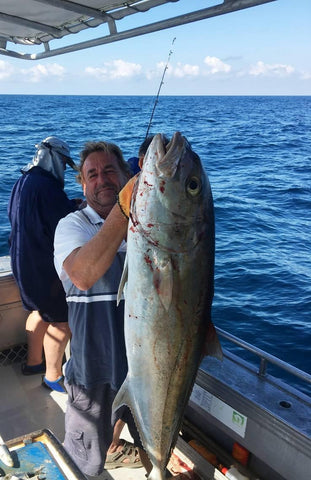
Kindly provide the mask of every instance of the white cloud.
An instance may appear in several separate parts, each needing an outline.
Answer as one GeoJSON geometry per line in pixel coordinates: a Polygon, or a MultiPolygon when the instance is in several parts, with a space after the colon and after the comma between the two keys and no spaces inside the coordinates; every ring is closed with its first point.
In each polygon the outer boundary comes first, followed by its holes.
{"type": "MultiPolygon", "coordinates": [[[[166,63],[164,62],[158,62],[155,67],[151,69],[146,71],[145,74],[147,80],[151,80],[156,77],[161,77],[163,74],[166,63]]],[[[172,69],[172,67],[168,65],[167,72],[166,72],[169,76],[172,69]]]]}
{"type": "Polygon", "coordinates": [[[231,67],[230,65],[225,63],[218,58],[216,57],[206,56],[204,60],[204,63],[209,67],[208,74],[227,73],[231,72],[231,67]]]}
{"type": "Polygon", "coordinates": [[[51,77],[60,79],[64,77],[65,72],[65,68],[59,64],[53,63],[55,64],[49,64],[45,65],[39,64],[32,67],[28,69],[22,69],[21,72],[24,78],[22,79],[30,82],[37,83],[44,79],[51,77]]]}
{"type": "Polygon", "coordinates": [[[0,60],[0,80],[3,80],[8,78],[13,74],[14,70],[14,68],[7,62],[0,60]]]}
{"type": "Polygon", "coordinates": [[[86,67],[85,69],[85,73],[90,76],[99,79],[108,79],[109,77],[108,73],[108,69],[107,69],[103,67],[99,68],[100,67],[86,67]]]}
{"type": "MultiPolygon", "coordinates": [[[[162,76],[166,66],[165,78],[175,78],[181,83],[190,79],[203,80],[205,76],[220,78],[224,76],[233,79],[252,77],[257,79],[272,78],[284,79],[290,76],[295,77],[301,81],[310,81],[311,75],[308,71],[299,71],[289,64],[276,63],[270,64],[259,61],[247,65],[243,62],[238,65],[233,61],[241,59],[230,58],[231,65],[214,56],[205,56],[199,64],[179,63],[172,62],[167,65],[165,61],[154,64],[148,69],[145,64],[134,63],[119,59],[106,62],[98,67],[89,66],[85,69],[84,74],[91,76],[98,81],[116,82],[119,78],[126,80],[139,77],[143,82],[143,78],[158,81],[162,76]]],[[[38,85],[41,81],[44,89],[49,79],[52,83],[64,79],[67,83],[74,79],[78,82],[81,76],[81,71],[77,69],[70,70],[57,63],[36,63],[26,68],[13,65],[9,62],[0,60],[0,82],[13,83],[17,85],[27,82],[38,85]]]]}
{"type": "Polygon", "coordinates": [[[255,65],[250,68],[249,73],[250,75],[257,76],[271,76],[282,77],[290,75],[294,72],[294,68],[290,65],[280,64],[266,64],[262,61],[258,61],[255,65]]]}
{"type": "Polygon", "coordinates": [[[303,71],[305,72],[301,72],[301,77],[299,77],[303,80],[310,80],[311,78],[311,73],[307,72],[303,71]]]}
{"type": "MultiPolygon", "coordinates": [[[[200,69],[198,65],[183,64],[179,61],[176,66],[170,65],[167,66],[166,74],[171,77],[183,78],[186,77],[197,77],[200,73],[200,69]]],[[[146,77],[149,81],[155,77],[159,77],[162,76],[165,68],[166,64],[165,62],[158,62],[155,69],[150,70],[146,72],[146,77]]]]}
{"type": "Polygon", "coordinates": [[[200,71],[199,66],[195,65],[185,64],[178,62],[176,67],[172,68],[172,75],[175,77],[183,78],[184,77],[195,77],[199,75],[200,71]]]}
{"type": "Polygon", "coordinates": [[[119,59],[111,62],[105,62],[103,67],[86,67],[85,72],[89,75],[101,80],[105,80],[123,78],[128,78],[136,76],[140,74],[142,70],[142,66],[139,64],[132,63],[119,59]]]}

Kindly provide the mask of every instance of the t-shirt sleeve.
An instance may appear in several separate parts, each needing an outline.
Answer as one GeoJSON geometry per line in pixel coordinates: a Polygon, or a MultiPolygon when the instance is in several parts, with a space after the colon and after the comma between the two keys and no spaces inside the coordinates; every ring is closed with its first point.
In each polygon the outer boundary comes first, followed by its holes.
{"type": "Polygon", "coordinates": [[[54,242],[54,260],[55,268],[60,278],[63,282],[68,280],[68,276],[63,268],[63,264],[66,258],[71,254],[73,250],[82,246],[92,238],[93,234],[85,225],[85,224],[77,212],[67,216],[59,221],[55,231],[54,242]]]}

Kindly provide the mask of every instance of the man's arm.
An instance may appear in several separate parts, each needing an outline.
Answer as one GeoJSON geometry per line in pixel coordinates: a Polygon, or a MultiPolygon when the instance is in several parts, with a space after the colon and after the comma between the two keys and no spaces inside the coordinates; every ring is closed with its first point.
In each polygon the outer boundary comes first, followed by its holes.
{"type": "Polygon", "coordinates": [[[128,222],[126,218],[120,209],[119,205],[116,204],[107,217],[103,225],[97,234],[83,246],[74,250],[64,261],[63,267],[74,285],[81,290],[88,290],[100,277],[104,275],[111,265],[122,241],[126,237],[128,222]]]}

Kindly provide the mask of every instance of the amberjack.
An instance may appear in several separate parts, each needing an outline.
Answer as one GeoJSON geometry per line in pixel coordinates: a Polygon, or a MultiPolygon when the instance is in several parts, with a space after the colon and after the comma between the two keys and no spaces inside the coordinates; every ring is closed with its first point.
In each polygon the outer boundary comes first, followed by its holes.
{"type": "Polygon", "coordinates": [[[138,175],[132,194],[127,240],[127,254],[118,296],[125,295],[125,337],[128,367],[128,374],[116,397],[114,404],[115,410],[124,404],[128,405],[133,415],[143,445],[151,461],[153,468],[148,478],[152,480],[164,480],[166,467],[178,436],[185,408],[192,390],[200,362],[206,353],[222,358],[221,346],[211,320],[211,309],[214,290],[214,269],[215,235],[213,200],[210,184],[199,157],[192,149],[185,137],[177,131],[167,146],[160,134],[155,135],[146,154],[141,171],[138,175]]]}

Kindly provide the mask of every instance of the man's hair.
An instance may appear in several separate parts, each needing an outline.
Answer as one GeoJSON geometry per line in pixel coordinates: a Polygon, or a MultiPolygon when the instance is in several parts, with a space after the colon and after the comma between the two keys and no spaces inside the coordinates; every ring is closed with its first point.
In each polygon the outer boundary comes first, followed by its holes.
{"type": "Polygon", "coordinates": [[[90,141],[85,143],[84,147],[80,154],[79,174],[77,176],[77,181],[82,184],[82,170],[84,163],[86,159],[91,153],[100,151],[114,155],[117,159],[120,168],[129,178],[131,175],[131,171],[128,164],[124,159],[121,149],[115,144],[103,141],[90,141]]]}

